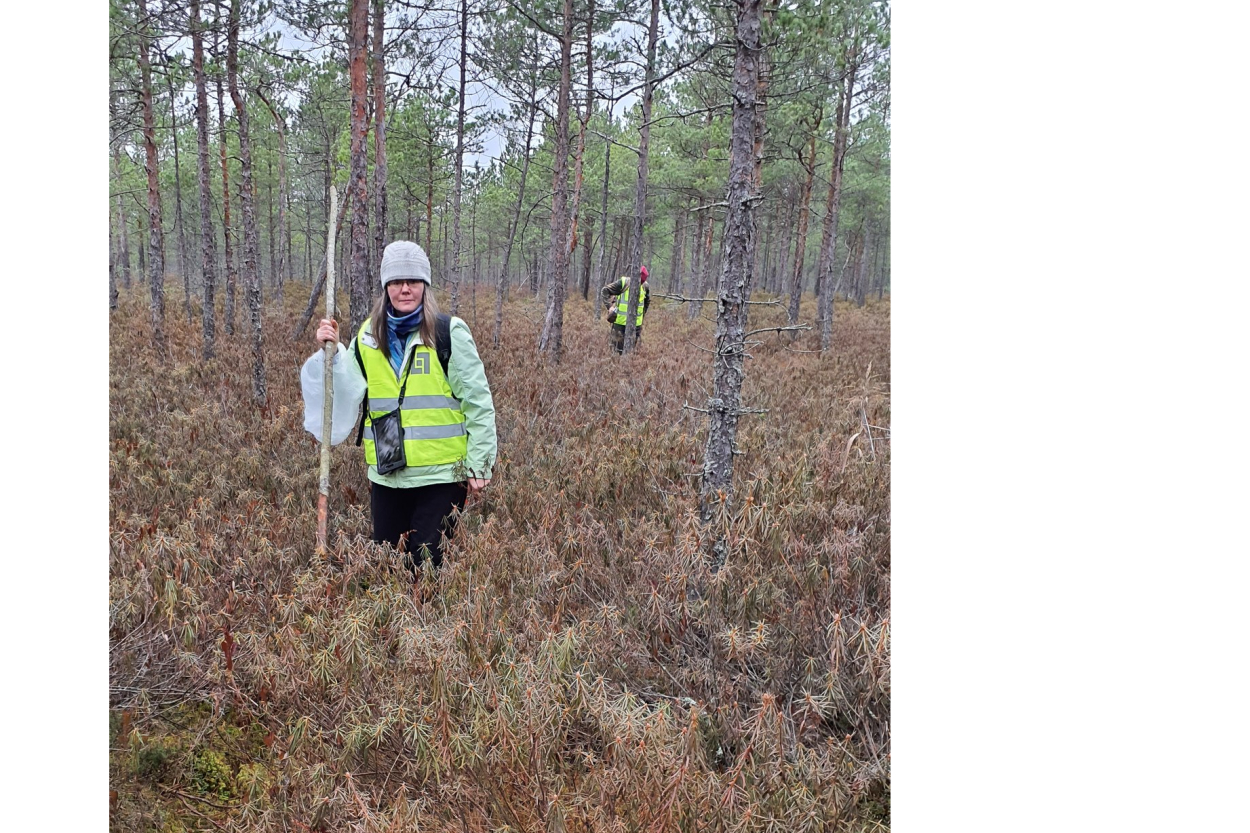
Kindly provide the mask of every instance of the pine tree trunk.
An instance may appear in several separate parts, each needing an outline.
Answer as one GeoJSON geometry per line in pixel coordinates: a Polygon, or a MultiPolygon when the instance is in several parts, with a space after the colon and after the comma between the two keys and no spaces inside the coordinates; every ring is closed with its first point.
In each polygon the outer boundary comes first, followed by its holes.
{"type": "Polygon", "coordinates": [[[109,253],[109,307],[110,313],[118,308],[119,302],[119,297],[117,283],[118,257],[118,238],[115,219],[110,216],[109,253]]]}
{"type": "Polygon", "coordinates": [[[857,307],[861,308],[866,304],[867,281],[867,256],[869,249],[869,230],[866,221],[861,221],[861,230],[858,242],[858,248],[856,261],[855,298],[857,307]]]}
{"type": "Polygon", "coordinates": [[[432,212],[434,187],[434,167],[433,148],[431,147],[427,156],[427,176],[426,223],[426,238],[425,249],[429,257],[433,258],[432,242],[433,216],[432,212]]]}
{"type": "Polygon", "coordinates": [[[499,347],[503,315],[503,304],[508,288],[508,269],[516,238],[517,229],[524,200],[524,196],[530,161],[532,156],[530,148],[537,109],[536,102],[530,101],[523,161],[516,204],[510,224],[508,240],[496,289],[495,319],[493,335],[493,345],[499,347]]]}
{"type": "Polygon", "coordinates": [[[776,212],[765,207],[764,212],[766,218],[764,232],[762,236],[763,242],[759,254],[759,260],[761,264],[759,271],[753,271],[752,285],[763,288],[767,288],[768,272],[775,234],[775,216],[776,212]]]}
{"type": "Polygon", "coordinates": [[[479,194],[475,194],[472,205],[471,218],[470,251],[473,257],[473,265],[471,277],[471,307],[473,320],[470,328],[477,329],[477,315],[476,292],[480,266],[480,253],[476,244],[476,212],[479,200],[479,194]]]}
{"type": "Polygon", "coordinates": [[[601,196],[599,246],[596,269],[595,285],[602,286],[608,282],[604,271],[605,254],[608,244],[608,207],[610,172],[611,141],[605,138],[605,170],[601,196]]]}
{"type": "Polygon", "coordinates": [[[832,226],[834,239],[830,246],[830,258],[824,278],[824,289],[817,300],[817,316],[821,332],[821,352],[827,351],[832,346],[832,327],[834,291],[832,284],[833,253],[843,185],[843,172],[849,135],[849,122],[857,66],[852,60],[839,102],[839,119],[835,133],[833,168],[831,182],[829,216],[826,222],[832,226]]]}
{"type": "Polygon", "coordinates": [[[448,274],[450,286],[451,302],[451,314],[456,315],[459,307],[460,285],[462,279],[461,260],[462,255],[461,212],[463,181],[465,103],[467,71],[467,0],[461,0],[460,23],[459,84],[458,93],[457,126],[454,174],[454,186],[452,194],[453,236],[451,257],[452,261],[448,274]]]}
{"type": "MultiPolygon", "coordinates": [[[[132,286],[131,261],[128,232],[128,216],[125,210],[125,197],[119,190],[117,201],[119,236],[119,255],[121,270],[122,285],[129,292],[132,286]]],[[[121,143],[119,139],[114,149],[114,157],[117,180],[120,185],[121,161],[121,143]]]]}
{"type": "Polygon", "coordinates": [[[227,67],[228,82],[238,124],[240,154],[240,199],[243,217],[243,278],[251,327],[253,356],[253,402],[259,407],[266,405],[266,384],[264,363],[262,317],[262,295],[258,265],[258,232],[255,208],[255,192],[250,143],[249,118],[245,102],[240,93],[238,83],[238,46],[240,7],[244,0],[232,0],[230,16],[227,67]]]}
{"type": "MultiPolygon", "coordinates": [[[[585,149],[585,135],[593,114],[595,98],[595,90],[593,80],[593,39],[595,12],[595,0],[589,0],[588,7],[586,32],[587,90],[587,102],[585,118],[581,127],[577,167],[576,186],[579,201],[582,185],[583,157],[585,149]]],[[[581,226],[585,231],[582,249],[583,255],[583,266],[581,280],[583,300],[589,300],[591,257],[591,246],[593,235],[587,211],[583,211],[581,226]]]]}
{"type": "MultiPolygon", "coordinates": [[[[574,180],[571,203],[568,210],[568,226],[566,248],[566,253],[569,274],[573,272],[573,256],[578,240],[578,225],[580,217],[580,200],[583,188],[583,164],[585,148],[585,136],[588,122],[582,120],[580,127],[574,166],[574,180]]],[[[588,297],[588,287],[583,287],[584,297],[588,297]]]]}
{"type": "Polygon", "coordinates": [[[633,231],[628,267],[630,276],[627,300],[623,353],[628,354],[633,350],[636,335],[637,313],[640,297],[643,235],[649,167],[649,143],[654,87],[656,48],[658,33],[659,0],[651,0],[650,18],[648,32],[648,46],[641,114],[638,173],[636,183],[633,231]]]}
{"type": "MultiPolygon", "coordinates": [[[[831,168],[822,227],[822,238],[814,288],[819,319],[820,302],[825,288],[825,280],[835,253],[837,224],[837,167],[836,158],[831,168]]],[[[837,132],[841,129],[844,105],[843,97],[839,94],[835,119],[835,158],[836,154],[837,132]]]]}
{"type": "Polygon", "coordinates": [[[708,403],[709,431],[705,450],[700,499],[700,518],[706,534],[717,536],[711,548],[714,569],[723,564],[728,551],[724,538],[712,531],[719,513],[732,511],[733,483],[733,457],[744,372],[746,302],[750,294],[750,266],[755,246],[755,206],[758,190],[755,168],[757,121],[756,100],[760,58],[761,0],[737,0],[738,14],[734,72],[728,204],[724,233],[724,262],[717,293],[717,313],[713,394],[708,403]]]}
{"type": "Polygon", "coordinates": [[[289,223],[289,195],[287,183],[286,157],[287,153],[287,133],[285,121],[273,103],[258,89],[258,94],[269,110],[273,118],[278,135],[278,184],[277,255],[275,270],[277,289],[277,298],[281,301],[284,297],[284,288],[285,276],[290,274],[292,256],[289,223]]]}
{"type": "Polygon", "coordinates": [[[674,238],[672,246],[672,255],[667,285],[669,294],[680,294],[681,287],[680,282],[680,276],[686,230],[685,224],[688,215],[683,204],[674,217],[674,238]]]}
{"type": "MultiPolygon", "coordinates": [[[[114,260],[115,269],[120,272],[124,287],[129,290],[131,286],[130,267],[130,256],[127,232],[128,219],[125,210],[125,201],[121,186],[121,171],[122,139],[120,135],[112,135],[111,139],[112,143],[112,174],[114,186],[117,190],[116,203],[116,214],[114,225],[116,230],[117,244],[114,260]]],[[[110,87],[110,124],[117,124],[115,89],[110,87]]]]}
{"type": "Polygon", "coordinates": [[[138,282],[143,283],[147,270],[147,254],[148,238],[146,231],[145,219],[147,212],[141,209],[136,216],[137,257],[138,261],[137,267],[138,282]]]}
{"type": "Polygon", "coordinates": [[[555,147],[551,223],[551,268],[552,272],[545,319],[538,346],[541,352],[546,352],[554,363],[560,360],[562,344],[563,310],[567,287],[568,261],[568,174],[572,28],[573,16],[572,0],[564,0],[561,45],[560,82],[557,103],[556,143],[555,147]]]}
{"type": "Polygon", "coordinates": [[[779,296],[786,297],[788,293],[790,281],[789,276],[789,259],[793,232],[794,210],[793,200],[788,200],[786,210],[784,222],[782,228],[782,236],[778,255],[779,261],[774,278],[774,285],[779,296]]]}
{"type": "MultiPolygon", "coordinates": [[[[689,292],[691,298],[700,297],[700,279],[705,246],[706,228],[710,221],[709,216],[711,209],[705,209],[697,211],[697,220],[695,233],[692,243],[691,269],[689,280],[689,292]]],[[[692,301],[687,303],[686,313],[687,319],[693,321],[698,315],[700,304],[692,301]]]]}
{"type": "Polygon", "coordinates": [[[175,220],[178,242],[178,258],[179,272],[183,279],[184,287],[184,311],[188,324],[192,320],[190,271],[187,267],[188,260],[186,248],[185,229],[181,201],[180,156],[179,152],[176,99],[171,72],[167,68],[166,77],[170,95],[171,129],[174,156],[175,198],[175,220]]]}
{"type": "Polygon", "coordinates": [[[796,234],[795,263],[791,279],[788,315],[788,323],[793,326],[797,323],[804,280],[803,272],[805,260],[811,196],[817,163],[816,148],[816,139],[822,119],[821,115],[817,114],[815,123],[812,128],[809,141],[809,154],[806,162],[800,157],[800,161],[807,173],[800,195],[798,228],[796,234]]]}
{"type": "Polygon", "coordinates": [[[190,0],[190,26],[193,44],[193,66],[196,94],[197,151],[201,244],[203,358],[206,362],[215,356],[215,320],[216,240],[213,227],[209,148],[209,123],[200,4],[200,0],[190,0]]]}
{"type": "Polygon", "coordinates": [[[347,201],[351,203],[350,256],[349,268],[351,332],[358,330],[368,314],[372,295],[368,272],[368,247],[367,161],[365,143],[367,127],[366,102],[366,44],[368,32],[368,0],[350,0],[348,25],[351,103],[350,126],[350,175],[347,201]]]}
{"type": "Polygon", "coordinates": [[[159,183],[159,164],[155,139],[155,122],[152,97],[149,51],[148,14],[145,0],[137,0],[140,15],[139,60],[141,75],[141,98],[145,159],[148,187],[148,209],[149,223],[148,258],[152,329],[152,342],[159,353],[164,354],[166,346],[164,327],[164,259],[161,206],[159,183]]]}
{"type": "MultiPolygon", "coordinates": [[[[266,185],[266,204],[268,224],[267,242],[269,259],[269,274],[271,286],[278,286],[278,280],[277,253],[275,245],[276,238],[278,237],[274,209],[272,157],[266,157],[267,178],[266,185]]],[[[276,299],[281,307],[281,292],[276,293],[276,299]]]]}
{"type": "MultiPolygon", "coordinates": [[[[223,80],[220,73],[216,77],[216,86],[218,110],[220,160],[222,173],[222,195],[225,273],[226,277],[224,318],[226,335],[233,335],[235,330],[235,319],[237,276],[235,264],[230,208],[229,168],[228,164],[226,126],[224,103],[223,80]]],[[[217,2],[219,18],[221,3],[217,2]]],[[[220,46],[218,45],[218,56],[220,59],[220,46]]]]}
{"type": "Polygon", "coordinates": [[[386,147],[386,104],[384,52],[384,28],[385,0],[373,0],[373,77],[375,173],[374,194],[375,221],[374,226],[374,262],[380,266],[387,235],[388,213],[388,200],[387,185],[388,171],[386,147]]]}
{"type": "MultiPolygon", "coordinates": [[[[703,251],[701,262],[701,267],[694,296],[701,299],[707,297],[712,288],[711,276],[713,272],[713,247],[715,228],[715,219],[712,208],[708,208],[702,245],[703,251]]],[[[687,314],[689,320],[693,320],[701,314],[703,301],[698,301],[690,304],[687,314]]]]}

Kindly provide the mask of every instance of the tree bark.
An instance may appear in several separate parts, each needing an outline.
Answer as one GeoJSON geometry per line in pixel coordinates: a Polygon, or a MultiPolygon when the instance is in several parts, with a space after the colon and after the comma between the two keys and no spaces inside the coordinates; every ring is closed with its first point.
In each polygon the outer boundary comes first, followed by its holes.
{"type": "Polygon", "coordinates": [[[761,0],[737,0],[737,34],[733,75],[733,105],[727,209],[724,234],[724,261],[718,288],[713,395],[708,402],[709,430],[705,451],[700,500],[700,517],[705,534],[717,536],[711,547],[713,568],[723,565],[728,547],[721,533],[713,533],[713,522],[721,511],[732,510],[733,484],[733,456],[744,371],[746,302],[750,292],[750,265],[755,243],[755,203],[758,191],[755,169],[756,141],[756,100],[760,58],[761,0]]]}
{"type": "Polygon", "coordinates": [[[867,288],[867,254],[869,250],[869,238],[870,232],[866,219],[861,222],[860,233],[857,242],[856,273],[855,284],[855,300],[857,307],[861,308],[865,305],[867,288]]]}
{"type": "Polygon", "coordinates": [[[209,125],[202,28],[200,13],[200,0],[190,0],[190,24],[193,46],[193,67],[196,95],[197,154],[201,237],[201,267],[203,302],[202,309],[203,357],[206,362],[215,356],[215,320],[216,240],[213,227],[209,148],[209,125]]]}
{"type": "Polygon", "coordinates": [[[244,0],[232,0],[229,23],[227,70],[228,82],[238,124],[240,155],[240,199],[243,217],[243,278],[251,327],[253,355],[253,402],[259,407],[266,405],[266,387],[261,306],[262,296],[258,266],[258,233],[255,211],[255,193],[250,142],[249,119],[245,102],[240,92],[238,82],[238,42],[240,22],[240,8],[244,0]]]}
{"type": "Polygon", "coordinates": [[[427,170],[428,179],[427,184],[426,215],[426,240],[425,249],[428,256],[433,257],[432,243],[433,219],[434,167],[434,141],[432,135],[427,158],[428,165],[427,170]]]}
{"type": "Polygon", "coordinates": [[[170,96],[171,130],[174,157],[175,197],[175,220],[178,242],[178,258],[179,272],[183,279],[184,287],[184,311],[188,324],[192,319],[190,274],[187,265],[188,259],[186,250],[185,229],[181,201],[180,159],[178,140],[177,111],[175,93],[173,85],[171,68],[167,65],[166,70],[166,78],[170,96]]]}
{"type": "Polygon", "coordinates": [[[674,238],[672,246],[672,255],[667,285],[670,294],[680,294],[681,287],[680,278],[686,233],[686,222],[688,215],[686,208],[683,204],[674,217],[674,238]]]}
{"type": "Polygon", "coordinates": [[[610,140],[605,139],[605,169],[601,197],[599,248],[596,269],[596,285],[601,286],[607,283],[604,267],[605,254],[608,242],[608,205],[610,174],[610,157],[612,144],[610,140]]]}
{"type": "MultiPolygon", "coordinates": [[[[580,200],[583,188],[583,166],[587,120],[582,120],[580,127],[574,166],[574,180],[571,203],[568,210],[568,226],[566,248],[567,268],[570,273],[573,268],[573,254],[578,241],[578,224],[580,217],[580,200]]],[[[584,297],[588,297],[588,286],[584,292],[584,297]]]]}
{"type": "Polygon", "coordinates": [[[386,133],[386,109],[384,73],[384,28],[385,0],[373,0],[373,80],[375,173],[374,194],[374,262],[380,265],[387,235],[388,213],[386,133]]]}
{"type": "MultiPolygon", "coordinates": [[[[266,188],[266,203],[268,226],[267,242],[269,259],[270,278],[272,286],[278,286],[278,278],[277,253],[275,245],[275,239],[278,235],[274,210],[273,185],[273,166],[271,157],[266,157],[266,171],[267,175],[266,188]]],[[[280,305],[282,296],[280,288],[275,297],[280,305]]]]}
{"type": "MultiPolygon", "coordinates": [[[[704,237],[702,243],[703,252],[697,284],[692,289],[694,297],[701,298],[706,297],[712,288],[711,279],[713,268],[713,246],[716,221],[711,208],[708,208],[704,229],[704,237]]],[[[687,315],[689,320],[694,320],[702,311],[702,300],[690,304],[687,315]]],[[[722,239],[724,234],[722,230],[722,239]]]]}
{"type": "Polygon", "coordinates": [[[351,99],[350,132],[350,173],[348,201],[351,205],[350,256],[350,300],[351,332],[356,332],[367,316],[372,296],[368,272],[368,242],[367,165],[365,142],[367,127],[366,102],[366,46],[368,30],[368,0],[350,0],[348,25],[351,99]]]}
{"type": "Polygon", "coordinates": [[[779,296],[787,296],[789,285],[789,260],[793,227],[794,204],[792,200],[787,200],[784,224],[783,222],[780,249],[778,256],[778,262],[773,283],[779,296]]]}
{"type": "MultiPolygon", "coordinates": [[[[579,202],[582,185],[583,157],[585,149],[585,135],[594,111],[595,91],[593,80],[593,39],[595,12],[595,0],[589,0],[586,26],[587,95],[586,114],[581,127],[577,167],[576,186],[579,202]]],[[[583,216],[581,225],[586,231],[582,249],[583,253],[583,265],[581,281],[583,300],[589,300],[591,257],[591,244],[593,237],[588,217],[583,216]]]]}
{"type": "Polygon", "coordinates": [[[459,77],[454,185],[452,196],[453,233],[451,264],[448,274],[450,286],[451,302],[451,311],[453,315],[458,313],[462,273],[461,266],[462,248],[461,211],[463,180],[465,105],[467,70],[467,0],[461,0],[460,9],[460,32],[459,77]]]}
{"type": "MultiPolygon", "coordinates": [[[[215,78],[216,84],[218,111],[220,160],[222,172],[222,193],[225,273],[226,277],[224,318],[226,335],[234,335],[237,280],[237,272],[234,259],[230,207],[226,125],[224,103],[223,80],[219,72],[215,78]]],[[[221,15],[221,1],[217,0],[216,4],[219,19],[221,15]]],[[[216,52],[220,59],[220,46],[218,42],[216,52]]]]}
{"type": "MultiPolygon", "coordinates": [[[[110,218],[109,298],[109,306],[110,312],[117,309],[119,300],[117,281],[117,274],[119,270],[120,248],[120,227],[124,221],[120,213],[121,203],[120,198],[117,202],[118,213],[110,218]]],[[[120,143],[116,135],[110,130],[110,140],[113,146],[110,164],[111,187],[116,187],[118,179],[117,153],[120,143]]],[[[116,121],[116,102],[113,87],[110,83],[110,126],[116,121]]],[[[112,201],[110,201],[110,211],[112,211],[112,201]]]]}
{"type": "Polygon", "coordinates": [[[636,184],[633,232],[629,263],[629,282],[623,353],[627,354],[632,352],[635,340],[637,308],[640,301],[640,269],[642,265],[642,249],[649,165],[649,141],[654,87],[656,48],[658,32],[659,0],[651,0],[650,18],[648,32],[648,47],[642,103],[638,172],[636,184]]]}
{"type": "MultiPolygon", "coordinates": [[[[137,243],[136,247],[138,263],[138,279],[141,284],[148,269],[147,265],[148,261],[146,255],[148,243],[148,237],[146,233],[145,218],[147,215],[146,211],[140,210],[136,217],[136,229],[137,243]]],[[[142,207],[146,208],[146,204],[142,207]]]]}
{"type": "Polygon", "coordinates": [[[563,0],[563,28],[561,40],[560,79],[558,97],[551,222],[551,255],[552,273],[544,325],[539,341],[539,351],[548,353],[553,362],[559,362],[562,345],[563,308],[567,289],[568,263],[568,185],[569,117],[571,78],[571,57],[573,13],[572,0],[563,0]]]}
{"type": "MultiPolygon", "coordinates": [[[[129,290],[131,286],[130,267],[130,256],[127,233],[128,220],[125,210],[125,203],[121,181],[121,167],[122,145],[121,135],[115,133],[111,136],[112,146],[112,174],[114,186],[117,192],[116,203],[116,219],[114,224],[117,240],[114,261],[115,270],[120,272],[124,287],[129,290]]],[[[114,86],[110,84],[110,126],[118,123],[116,109],[117,103],[114,86]]]]}
{"type": "MultiPolygon", "coordinates": [[[[523,151],[523,160],[516,205],[509,228],[509,234],[502,265],[496,289],[495,319],[493,335],[493,345],[499,347],[503,315],[502,310],[508,284],[508,268],[516,237],[517,228],[524,201],[526,182],[532,154],[530,148],[537,109],[537,103],[531,99],[527,124],[525,145],[523,151]]],[[[531,94],[535,93],[531,87],[531,94]]]]}
{"type": "Polygon", "coordinates": [[[804,278],[803,271],[805,259],[810,209],[810,199],[814,181],[817,162],[816,147],[816,139],[823,116],[818,112],[810,133],[808,158],[805,163],[800,152],[800,163],[805,169],[807,174],[799,197],[799,218],[796,236],[795,262],[791,281],[788,314],[788,323],[793,326],[797,323],[804,278]]]}
{"type": "Polygon", "coordinates": [[[284,276],[290,269],[291,247],[288,224],[288,216],[289,196],[287,182],[286,157],[287,153],[287,132],[285,120],[272,102],[271,102],[258,87],[257,93],[272,115],[278,135],[278,183],[279,187],[277,231],[278,241],[277,262],[275,266],[275,274],[277,286],[277,297],[282,300],[284,287],[284,276]]]}
{"type": "Polygon", "coordinates": [[[148,188],[148,208],[149,222],[148,257],[152,329],[152,342],[159,353],[164,353],[166,348],[164,328],[164,262],[161,205],[159,185],[159,164],[155,139],[155,123],[152,96],[150,62],[148,51],[150,38],[146,0],[137,0],[140,15],[139,60],[141,75],[141,100],[146,169],[148,188]]]}
{"type": "Polygon", "coordinates": [[[849,123],[857,66],[852,60],[839,101],[839,118],[835,133],[834,156],[830,190],[829,207],[826,223],[832,228],[830,247],[830,255],[824,275],[824,287],[817,300],[817,315],[821,331],[821,352],[827,351],[832,346],[833,300],[832,272],[834,261],[833,252],[836,245],[837,224],[843,185],[843,171],[849,135],[849,123]]]}
{"type": "MultiPolygon", "coordinates": [[[[128,234],[128,216],[125,210],[125,199],[120,188],[117,198],[118,221],[119,229],[119,255],[121,270],[122,285],[128,292],[132,286],[131,259],[128,234]]],[[[120,185],[121,165],[121,143],[119,139],[114,149],[114,158],[117,180],[120,185]]]]}

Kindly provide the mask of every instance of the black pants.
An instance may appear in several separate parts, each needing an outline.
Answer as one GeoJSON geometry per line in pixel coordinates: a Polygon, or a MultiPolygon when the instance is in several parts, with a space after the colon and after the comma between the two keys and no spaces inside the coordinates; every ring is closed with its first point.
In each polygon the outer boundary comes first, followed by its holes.
{"type": "MultiPolygon", "coordinates": [[[[618,354],[623,352],[626,325],[613,323],[612,328],[611,339],[613,348],[618,354]]],[[[640,344],[643,327],[640,325],[636,327],[635,344],[640,344]]]]}
{"type": "Polygon", "coordinates": [[[393,488],[371,482],[371,512],[373,524],[373,541],[388,543],[404,554],[404,566],[415,573],[421,562],[427,555],[432,558],[435,567],[441,566],[442,558],[441,538],[444,534],[449,540],[454,534],[456,521],[452,514],[455,509],[463,510],[467,496],[467,483],[460,482],[429,485],[412,488],[393,488]],[[401,545],[400,538],[407,532],[406,541],[401,545]]]}

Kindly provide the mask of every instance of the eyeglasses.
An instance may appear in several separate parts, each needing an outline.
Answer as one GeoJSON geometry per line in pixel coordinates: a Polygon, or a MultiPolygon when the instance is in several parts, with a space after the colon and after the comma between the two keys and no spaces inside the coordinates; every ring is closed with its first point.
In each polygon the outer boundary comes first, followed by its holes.
{"type": "Polygon", "coordinates": [[[397,285],[404,287],[415,288],[416,285],[424,282],[417,279],[394,279],[388,282],[388,285],[397,285]]]}

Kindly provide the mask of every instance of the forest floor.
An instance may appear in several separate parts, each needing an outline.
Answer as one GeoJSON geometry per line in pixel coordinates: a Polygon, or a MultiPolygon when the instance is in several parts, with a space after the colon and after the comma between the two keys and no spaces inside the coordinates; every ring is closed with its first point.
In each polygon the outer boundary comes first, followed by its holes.
{"type": "MultiPolygon", "coordinates": [[[[264,321],[268,399],[262,408],[252,403],[250,337],[242,308],[231,336],[218,312],[218,357],[202,361],[199,321],[187,322],[176,288],[166,298],[169,356],[153,354],[144,286],[125,293],[110,322],[110,827],[127,831],[222,830],[343,831],[884,830],[889,828],[890,301],[836,305],[833,350],[820,355],[818,333],[757,335],[746,363],[743,405],[767,410],[740,420],[734,502],[717,520],[731,547],[724,569],[710,570],[696,515],[706,422],[702,409],[711,386],[712,310],[689,322],[682,306],[655,299],[637,355],[614,357],[598,307],[573,296],[566,305],[563,359],[554,367],[535,353],[543,307],[517,291],[505,307],[501,345],[492,346],[493,299],[488,291],[462,301],[494,392],[500,457],[490,486],[468,506],[442,569],[414,583],[369,539],[368,485],[361,451],[348,441],[333,449],[330,505],[333,566],[314,554],[319,444],[303,430],[298,368],[314,350],[311,326],[294,342],[289,334],[307,300],[308,286],[288,283],[285,305],[272,299],[264,321]]],[[[784,324],[781,307],[755,306],[751,328],[784,324]]],[[[800,318],[811,322],[815,303],[807,297],[800,318]]]]}

